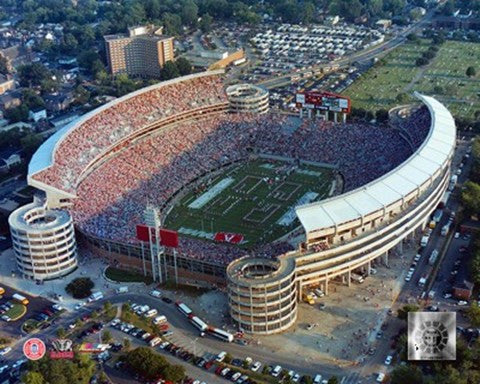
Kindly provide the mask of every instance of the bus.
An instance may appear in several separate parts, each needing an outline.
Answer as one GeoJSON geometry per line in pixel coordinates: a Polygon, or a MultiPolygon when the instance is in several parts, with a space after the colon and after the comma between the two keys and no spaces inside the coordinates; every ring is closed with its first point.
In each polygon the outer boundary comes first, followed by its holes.
{"type": "Polygon", "coordinates": [[[230,333],[217,328],[211,328],[210,327],[209,332],[211,335],[223,340],[227,342],[233,342],[234,338],[234,336],[230,333]]]}
{"type": "Polygon", "coordinates": [[[202,332],[205,332],[208,328],[208,326],[203,320],[196,316],[192,316],[190,319],[190,322],[197,328],[202,332]]]}
{"type": "Polygon", "coordinates": [[[25,297],[17,293],[16,293],[12,295],[12,298],[18,302],[24,305],[28,305],[29,304],[29,300],[25,297]]]}
{"type": "Polygon", "coordinates": [[[192,315],[193,315],[193,311],[186,305],[182,302],[177,302],[175,303],[178,310],[184,314],[184,315],[188,317],[192,315]]]}

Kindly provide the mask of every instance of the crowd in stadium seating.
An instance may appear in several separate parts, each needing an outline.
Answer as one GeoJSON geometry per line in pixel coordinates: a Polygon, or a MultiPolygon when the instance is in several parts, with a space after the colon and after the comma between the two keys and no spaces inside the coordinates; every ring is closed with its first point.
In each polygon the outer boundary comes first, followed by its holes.
{"type": "MultiPolygon", "coordinates": [[[[245,159],[253,152],[266,153],[338,165],[340,173],[344,174],[346,190],[351,190],[377,178],[395,167],[412,154],[412,147],[399,135],[399,130],[385,126],[380,127],[368,124],[335,124],[328,122],[304,120],[294,132],[282,129],[287,117],[278,115],[249,116],[242,114],[221,113],[198,120],[180,123],[170,129],[148,137],[128,147],[92,172],[78,187],[73,214],[78,225],[84,232],[100,237],[122,242],[135,242],[135,224],[143,222],[142,214],[147,202],[160,207],[176,192],[195,178],[230,161],[245,159]]],[[[204,241],[181,237],[180,253],[193,258],[224,264],[245,254],[244,250],[228,245],[222,246],[204,241]]],[[[418,145],[425,139],[429,126],[427,119],[420,125],[416,114],[402,122],[402,127],[418,145]]],[[[283,243],[276,246],[266,245],[254,252],[259,256],[269,257],[290,250],[289,246],[283,243]]]]}
{"type": "Polygon", "coordinates": [[[55,154],[55,166],[35,175],[36,179],[65,191],[74,192],[77,181],[81,173],[90,162],[105,151],[115,142],[157,121],[176,114],[209,105],[227,102],[223,84],[218,76],[206,76],[178,83],[158,87],[131,97],[97,113],[70,131],[58,145],[55,154]]]}

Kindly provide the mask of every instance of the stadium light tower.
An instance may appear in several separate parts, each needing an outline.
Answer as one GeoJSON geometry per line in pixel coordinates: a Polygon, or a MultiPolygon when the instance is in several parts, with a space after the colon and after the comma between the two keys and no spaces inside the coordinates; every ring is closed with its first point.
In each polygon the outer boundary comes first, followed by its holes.
{"type": "MultiPolygon", "coordinates": [[[[162,268],[162,258],[164,259],[164,248],[160,246],[160,231],[161,223],[160,216],[158,208],[154,207],[149,204],[146,208],[144,212],[144,220],[145,224],[149,227],[149,236],[148,236],[150,247],[150,253],[152,269],[152,276],[154,281],[157,281],[157,277],[159,282],[159,283],[163,283],[162,268]]],[[[163,263],[165,267],[165,280],[167,272],[165,260],[163,260],[163,263]]]]}

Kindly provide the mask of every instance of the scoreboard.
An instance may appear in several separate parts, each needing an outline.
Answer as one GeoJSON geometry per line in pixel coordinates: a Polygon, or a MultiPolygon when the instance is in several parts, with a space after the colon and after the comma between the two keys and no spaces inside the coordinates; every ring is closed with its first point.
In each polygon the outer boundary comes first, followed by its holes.
{"type": "Polygon", "coordinates": [[[336,94],[328,92],[310,91],[302,92],[296,94],[296,104],[297,108],[303,108],[316,110],[320,110],[343,113],[350,113],[351,103],[349,98],[336,94]]]}

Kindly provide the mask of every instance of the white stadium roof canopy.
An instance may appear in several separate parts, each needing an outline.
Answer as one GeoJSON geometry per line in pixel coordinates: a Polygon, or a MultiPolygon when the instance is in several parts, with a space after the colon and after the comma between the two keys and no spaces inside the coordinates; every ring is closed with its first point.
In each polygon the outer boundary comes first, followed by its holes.
{"type": "Polygon", "coordinates": [[[381,177],[353,191],[321,201],[297,207],[296,213],[302,225],[307,233],[326,228],[340,225],[360,218],[372,212],[379,210],[396,202],[413,191],[433,176],[452,155],[456,140],[456,129],[454,120],[448,109],[435,99],[415,92],[416,97],[420,99],[429,109],[431,116],[431,125],[428,136],[424,142],[413,155],[393,170],[381,177]]]}

